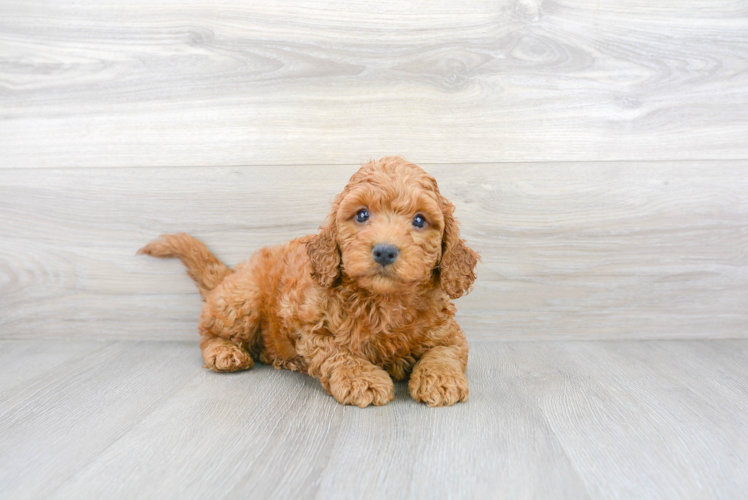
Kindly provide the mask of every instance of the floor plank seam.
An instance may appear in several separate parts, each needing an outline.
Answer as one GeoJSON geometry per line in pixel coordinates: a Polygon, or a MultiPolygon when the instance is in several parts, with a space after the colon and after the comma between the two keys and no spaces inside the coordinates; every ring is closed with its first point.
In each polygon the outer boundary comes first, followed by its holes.
{"type": "MultiPolygon", "coordinates": [[[[524,375],[515,362],[511,349],[507,349],[510,358],[514,369],[526,390],[528,394],[532,397],[533,402],[541,415],[542,415],[547,427],[552,433],[569,465],[573,471],[578,481],[583,487],[589,499],[595,498],[590,491],[590,485],[585,481],[583,476],[578,469],[576,461],[572,459],[567,448],[553,424],[548,417],[547,413],[541,406],[537,396],[530,388],[524,375]]],[[[505,341],[508,344],[514,341],[505,341]]]]}
{"type": "Polygon", "coordinates": [[[61,489],[77,475],[83,472],[117,443],[123,439],[165,403],[177,395],[181,390],[195,379],[201,375],[198,373],[186,381],[166,397],[158,400],[151,405],[129,424],[122,429],[120,434],[106,446],[90,457],[84,465],[69,474],[52,490],[45,496],[51,496],[61,489]]]}
{"type": "MultiPolygon", "coordinates": [[[[32,387],[36,384],[44,384],[28,395],[24,395],[24,399],[17,402],[14,406],[6,408],[0,415],[0,422],[7,415],[13,411],[25,401],[33,398],[60,378],[72,373],[79,365],[80,361],[114,346],[120,342],[116,340],[106,340],[100,348],[80,354],[57,365],[51,369],[22,384],[24,388],[28,388],[32,387]],[[54,372],[58,372],[54,378],[49,378],[54,372]],[[67,365],[73,365],[66,369],[67,365]]],[[[19,387],[15,386],[6,390],[15,392],[1,400],[4,404],[25,391],[17,392],[13,390],[19,387]]],[[[57,342],[63,339],[56,339],[57,342]]]]}

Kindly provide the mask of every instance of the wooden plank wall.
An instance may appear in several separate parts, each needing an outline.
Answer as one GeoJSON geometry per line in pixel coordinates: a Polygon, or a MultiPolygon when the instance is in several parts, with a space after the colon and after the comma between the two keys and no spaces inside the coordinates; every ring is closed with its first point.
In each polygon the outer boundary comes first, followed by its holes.
{"type": "Polygon", "coordinates": [[[314,231],[324,218],[330,201],[362,160],[399,153],[430,171],[457,206],[464,236],[483,258],[474,292],[458,302],[462,324],[472,339],[603,338],[745,338],[748,313],[748,6],[745,2],[696,0],[655,4],[638,0],[541,2],[529,0],[393,2],[298,0],[291,2],[202,1],[46,2],[39,0],[0,1],[0,338],[193,338],[201,300],[179,264],[134,256],[136,249],[163,232],[186,231],[204,240],[226,263],[235,264],[260,247],[314,231]]]}

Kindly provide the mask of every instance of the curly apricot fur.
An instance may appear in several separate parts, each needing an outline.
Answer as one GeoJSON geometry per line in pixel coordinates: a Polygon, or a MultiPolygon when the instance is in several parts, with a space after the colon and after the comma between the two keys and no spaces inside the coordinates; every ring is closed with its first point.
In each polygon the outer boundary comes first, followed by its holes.
{"type": "Polygon", "coordinates": [[[263,248],[233,270],[221,263],[201,242],[185,234],[166,235],[138,251],[155,257],[177,257],[184,263],[205,300],[198,327],[205,366],[220,373],[251,369],[254,359],[273,366],[303,372],[319,379],[323,386],[339,403],[360,406],[383,405],[395,398],[393,380],[410,379],[409,388],[412,398],[432,406],[447,406],[467,399],[469,391],[465,372],[469,350],[464,334],[454,319],[455,308],[450,299],[468,293],[474,281],[478,255],[464,244],[453,215],[454,206],[439,193],[436,181],[417,166],[399,157],[389,157],[363,165],[332,204],[332,211],[317,235],[302,237],[280,246],[263,248]],[[379,243],[398,247],[398,255],[394,263],[384,266],[375,261],[371,249],[379,243]],[[371,217],[360,223],[354,215],[364,207],[371,217]],[[412,222],[418,213],[427,222],[421,227],[412,222]]]}

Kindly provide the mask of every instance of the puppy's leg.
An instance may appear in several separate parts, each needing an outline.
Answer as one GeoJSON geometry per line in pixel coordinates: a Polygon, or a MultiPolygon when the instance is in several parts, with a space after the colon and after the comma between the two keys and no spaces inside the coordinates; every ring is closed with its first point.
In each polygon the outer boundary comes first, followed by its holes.
{"type": "Polygon", "coordinates": [[[321,380],[326,390],[339,402],[346,405],[354,405],[363,408],[370,405],[382,406],[394,399],[394,382],[385,370],[361,358],[344,356],[333,360],[328,360],[323,369],[324,376],[321,380]]]}
{"type": "Polygon", "coordinates": [[[245,348],[233,342],[214,336],[203,336],[200,345],[204,361],[206,367],[218,372],[232,372],[250,369],[254,366],[254,362],[245,348]]]}
{"type": "Polygon", "coordinates": [[[465,373],[467,363],[468,347],[463,335],[458,326],[457,334],[453,338],[454,342],[450,345],[436,346],[427,351],[414,366],[409,383],[409,392],[415,400],[433,407],[438,406],[450,406],[458,402],[463,402],[467,400],[469,393],[468,383],[465,373]]]}
{"type": "Polygon", "coordinates": [[[251,369],[254,364],[249,352],[256,351],[259,342],[260,308],[261,294],[258,287],[254,286],[251,275],[244,273],[235,273],[225,279],[223,283],[214,289],[206,299],[201,315],[198,328],[202,338],[200,345],[206,368],[219,372],[231,372],[251,369]]]}
{"type": "Polygon", "coordinates": [[[362,408],[371,405],[381,406],[394,399],[394,385],[393,381],[386,371],[370,362],[347,351],[328,345],[323,341],[314,347],[309,366],[308,373],[319,379],[326,391],[342,404],[358,406],[362,408]]]}

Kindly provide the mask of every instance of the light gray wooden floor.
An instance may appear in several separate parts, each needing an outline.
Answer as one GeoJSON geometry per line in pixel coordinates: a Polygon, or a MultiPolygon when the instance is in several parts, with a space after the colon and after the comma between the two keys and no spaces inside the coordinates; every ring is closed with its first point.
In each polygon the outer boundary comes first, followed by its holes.
{"type": "Polygon", "coordinates": [[[0,352],[0,498],[692,498],[745,498],[748,478],[748,340],[680,341],[558,341],[473,343],[468,371],[471,387],[470,401],[451,408],[431,409],[410,400],[405,384],[398,384],[396,400],[385,407],[362,409],[340,406],[310,377],[261,365],[249,372],[224,375],[203,370],[196,342],[1,341],[0,352]]]}

